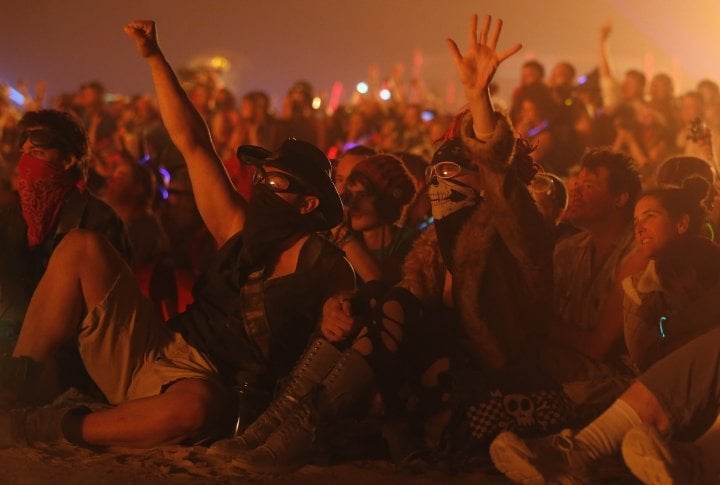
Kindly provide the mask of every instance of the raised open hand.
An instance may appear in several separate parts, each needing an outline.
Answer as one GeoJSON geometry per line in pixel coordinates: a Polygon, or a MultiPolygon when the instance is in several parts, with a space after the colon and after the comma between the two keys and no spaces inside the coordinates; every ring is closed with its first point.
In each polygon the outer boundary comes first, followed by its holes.
{"type": "Polygon", "coordinates": [[[155,22],[150,20],[135,20],[126,25],[124,28],[125,33],[129,35],[135,42],[139,52],[144,57],[149,57],[152,55],[160,52],[156,33],[155,22]]]}
{"type": "Polygon", "coordinates": [[[518,43],[504,52],[497,52],[497,46],[503,23],[501,19],[496,20],[494,31],[491,34],[491,16],[484,17],[479,40],[477,32],[478,28],[478,15],[473,15],[471,19],[469,46],[466,54],[463,56],[456,42],[451,39],[446,39],[455,63],[468,100],[473,100],[486,93],[489,85],[500,63],[520,50],[522,45],[518,43]]]}
{"type": "Polygon", "coordinates": [[[600,32],[600,37],[601,41],[607,41],[607,40],[610,36],[612,32],[613,24],[612,26],[612,21],[608,19],[608,20],[601,25],[600,32]]]}

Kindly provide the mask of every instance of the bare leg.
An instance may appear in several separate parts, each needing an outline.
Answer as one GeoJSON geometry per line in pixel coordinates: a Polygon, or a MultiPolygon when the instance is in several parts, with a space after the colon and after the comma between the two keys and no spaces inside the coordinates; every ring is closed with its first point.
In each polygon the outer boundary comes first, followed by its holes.
{"type": "Polygon", "coordinates": [[[669,420],[666,414],[655,395],[640,381],[635,381],[619,398],[627,403],[633,408],[644,423],[654,427],[663,434],[668,433],[670,425],[669,420]]]}
{"type": "Polygon", "coordinates": [[[46,272],[40,282],[31,300],[13,355],[29,357],[40,363],[46,362],[61,345],[67,342],[79,332],[79,323],[87,311],[95,307],[107,294],[124,263],[120,257],[104,238],[90,231],[75,230],[67,234],[53,253],[46,272]]]}
{"type": "Polygon", "coordinates": [[[197,440],[210,436],[220,437],[229,435],[234,421],[234,411],[229,392],[212,382],[198,379],[186,379],[177,382],[169,387],[166,392],[160,395],[126,402],[117,407],[74,418],[76,422],[65,427],[73,431],[68,438],[72,440],[86,443],[91,445],[147,448],[167,444],[175,444],[190,440],[197,440]]]}

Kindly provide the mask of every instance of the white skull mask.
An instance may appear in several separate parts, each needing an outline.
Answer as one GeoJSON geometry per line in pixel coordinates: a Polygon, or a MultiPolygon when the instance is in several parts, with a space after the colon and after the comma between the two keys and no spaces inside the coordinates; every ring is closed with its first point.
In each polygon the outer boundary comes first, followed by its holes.
{"type": "Polygon", "coordinates": [[[476,205],[478,201],[478,195],[474,189],[466,185],[451,179],[445,179],[434,176],[428,187],[428,194],[431,204],[433,218],[439,220],[465,207],[469,206],[476,205]]]}

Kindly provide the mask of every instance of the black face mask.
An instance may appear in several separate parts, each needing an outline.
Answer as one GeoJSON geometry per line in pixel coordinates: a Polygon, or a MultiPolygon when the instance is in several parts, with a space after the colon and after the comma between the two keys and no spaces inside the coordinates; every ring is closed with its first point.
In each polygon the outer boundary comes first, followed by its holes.
{"type": "Polygon", "coordinates": [[[307,233],[311,231],[309,220],[294,207],[278,196],[263,184],[258,184],[253,187],[251,201],[248,207],[242,238],[243,242],[242,259],[247,268],[251,270],[257,270],[265,265],[269,257],[277,253],[278,245],[295,235],[307,233]]]}

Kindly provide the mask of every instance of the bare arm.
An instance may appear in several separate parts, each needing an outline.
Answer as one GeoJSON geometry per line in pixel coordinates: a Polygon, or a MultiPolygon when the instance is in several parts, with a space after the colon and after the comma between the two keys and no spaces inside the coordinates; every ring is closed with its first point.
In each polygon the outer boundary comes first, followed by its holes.
{"type": "Polygon", "coordinates": [[[612,25],[609,20],[601,27],[599,45],[599,67],[601,96],[606,110],[610,113],[614,112],[620,102],[617,84],[611,67],[608,40],[612,31],[612,25]]]}
{"type": "Polygon", "coordinates": [[[232,236],[244,228],[246,202],[234,189],[212,143],[206,123],[191,103],[158,45],[154,21],[134,21],[125,26],[125,32],[135,41],[141,55],[147,60],[150,67],[162,118],[171,138],[186,160],[198,208],[203,220],[220,247],[232,236]]]}
{"type": "Polygon", "coordinates": [[[610,58],[608,44],[608,40],[612,31],[612,25],[610,21],[608,21],[601,27],[599,43],[599,68],[601,76],[609,77],[613,77],[612,70],[610,64],[610,58]]]}
{"type": "Polygon", "coordinates": [[[489,86],[500,63],[521,49],[521,44],[517,44],[503,52],[497,52],[497,46],[502,27],[502,20],[497,19],[494,31],[490,33],[491,16],[484,16],[479,42],[477,33],[478,21],[477,15],[473,15],[471,20],[469,46],[467,53],[463,56],[455,41],[447,39],[449,48],[457,67],[473,119],[473,130],[477,138],[485,136],[494,131],[495,119],[489,90],[489,86]]]}

